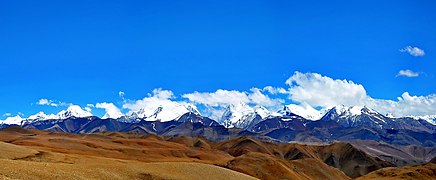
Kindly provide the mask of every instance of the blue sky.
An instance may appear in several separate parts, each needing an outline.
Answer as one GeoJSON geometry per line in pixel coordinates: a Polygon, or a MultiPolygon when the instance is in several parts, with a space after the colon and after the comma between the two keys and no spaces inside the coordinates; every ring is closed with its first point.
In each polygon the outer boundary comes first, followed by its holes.
{"type": "MultiPolygon", "coordinates": [[[[27,116],[42,110],[54,114],[65,107],[37,106],[38,100],[42,98],[81,105],[103,102],[112,102],[121,108],[124,100],[118,96],[119,91],[125,92],[125,98],[133,100],[145,98],[155,88],[170,89],[178,99],[183,99],[181,95],[194,92],[214,92],[218,89],[248,91],[254,87],[261,88],[268,86],[288,88],[285,82],[296,71],[317,73],[333,79],[347,79],[364,86],[367,94],[373,98],[389,100],[397,100],[405,91],[414,96],[426,96],[436,93],[436,59],[433,52],[436,52],[436,2],[407,0],[350,2],[346,1],[187,1],[69,1],[0,1],[0,84],[0,114],[10,113],[14,115],[20,112],[27,116]],[[417,47],[425,51],[424,56],[414,56],[399,50],[407,46],[417,47]],[[418,77],[397,76],[400,70],[410,70],[418,73],[418,77]]],[[[289,104],[296,101],[280,96],[289,104]]],[[[102,114],[101,110],[95,109],[96,114],[102,114]]]]}

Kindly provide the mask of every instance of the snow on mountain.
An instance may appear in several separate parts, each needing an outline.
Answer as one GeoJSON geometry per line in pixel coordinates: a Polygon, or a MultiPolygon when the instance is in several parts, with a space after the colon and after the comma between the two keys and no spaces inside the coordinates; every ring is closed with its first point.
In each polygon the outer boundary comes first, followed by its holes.
{"type": "Polygon", "coordinates": [[[290,104],[284,106],[283,110],[279,110],[281,111],[277,112],[283,116],[288,116],[292,114],[295,114],[300,116],[306,119],[311,120],[318,120],[324,115],[325,111],[319,111],[315,109],[311,106],[307,104],[295,105],[297,104],[290,104]]]}
{"type": "Polygon", "coordinates": [[[34,121],[45,120],[54,119],[58,119],[59,117],[53,114],[46,115],[44,112],[41,111],[36,114],[32,115],[25,119],[28,121],[34,121]]]}
{"type": "Polygon", "coordinates": [[[355,106],[347,107],[343,105],[338,105],[340,106],[336,106],[331,110],[333,110],[335,114],[341,117],[346,117],[357,116],[362,114],[362,111],[364,107],[359,106],[355,106]]]}
{"type": "Polygon", "coordinates": [[[95,104],[95,108],[100,108],[105,110],[105,114],[103,115],[102,119],[117,119],[123,116],[123,114],[118,107],[116,107],[113,103],[101,102],[103,103],[99,103],[95,104]]]}
{"type": "Polygon", "coordinates": [[[5,124],[14,125],[12,124],[21,125],[22,123],[22,122],[24,119],[18,115],[17,116],[9,117],[8,116],[5,120],[4,119],[2,123],[5,124]]]}
{"type": "Polygon", "coordinates": [[[367,126],[382,128],[382,127],[387,125],[387,118],[381,114],[376,111],[369,108],[365,106],[356,106],[348,107],[341,105],[334,107],[323,116],[320,120],[330,120],[338,122],[341,125],[346,127],[367,126]]]}
{"type": "Polygon", "coordinates": [[[233,105],[229,105],[224,112],[220,121],[220,123],[229,128],[248,128],[248,127],[256,124],[265,118],[271,115],[271,111],[270,113],[266,108],[260,106],[252,107],[244,103],[239,103],[241,104],[233,105]]]}
{"type": "Polygon", "coordinates": [[[48,115],[41,111],[36,114],[32,115],[27,118],[23,118],[18,115],[13,117],[9,117],[4,120],[3,123],[6,124],[14,124],[21,125],[25,123],[30,123],[38,121],[47,120],[53,120],[66,119],[72,117],[87,117],[94,116],[89,112],[84,110],[78,106],[77,105],[73,105],[64,110],[60,111],[57,115],[51,114],[48,115]]]}
{"type": "Polygon", "coordinates": [[[385,116],[389,118],[395,118],[395,116],[391,113],[387,113],[385,116]]]}
{"type": "Polygon", "coordinates": [[[416,120],[417,120],[421,119],[426,121],[434,125],[436,125],[436,115],[427,115],[423,116],[406,116],[412,118],[416,120]]]}
{"type": "Polygon", "coordinates": [[[123,114],[119,111],[108,111],[103,115],[102,119],[117,119],[123,116],[123,114]]]}
{"type": "Polygon", "coordinates": [[[57,115],[58,119],[67,119],[71,117],[73,117],[80,118],[93,116],[92,113],[89,112],[82,109],[80,106],[76,105],[72,105],[68,107],[67,110],[63,110],[58,113],[57,115]]]}
{"type": "Polygon", "coordinates": [[[267,117],[271,116],[272,113],[264,107],[260,106],[258,106],[254,107],[255,114],[256,113],[263,119],[267,117]]]}
{"type": "Polygon", "coordinates": [[[168,103],[154,108],[156,109],[148,108],[143,108],[138,111],[131,112],[126,116],[122,118],[121,117],[121,121],[128,122],[134,122],[143,119],[147,121],[159,121],[164,122],[174,120],[189,112],[199,115],[200,115],[200,113],[197,108],[197,107],[192,104],[185,104],[179,103],[173,102],[175,103],[168,103]]]}

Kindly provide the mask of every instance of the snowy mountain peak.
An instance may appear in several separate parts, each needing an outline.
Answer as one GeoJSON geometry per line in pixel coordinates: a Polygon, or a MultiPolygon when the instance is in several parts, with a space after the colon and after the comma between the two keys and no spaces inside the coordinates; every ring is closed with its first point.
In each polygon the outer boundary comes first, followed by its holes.
{"type": "Polygon", "coordinates": [[[347,107],[343,105],[339,105],[334,107],[327,113],[338,116],[343,117],[358,116],[364,114],[382,115],[376,111],[369,108],[365,106],[355,106],[347,107]]]}
{"type": "Polygon", "coordinates": [[[1,123],[5,124],[14,125],[12,124],[21,125],[22,123],[22,122],[24,119],[18,115],[17,116],[9,117],[8,117],[1,123]]]}
{"type": "Polygon", "coordinates": [[[63,110],[58,113],[57,115],[59,119],[67,119],[71,117],[73,117],[80,118],[93,116],[90,112],[83,110],[80,106],[76,105],[72,105],[68,107],[67,110],[63,110]]]}
{"type": "Polygon", "coordinates": [[[110,112],[106,112],[102,118],[103,119],[117,119],[123,116],[124,115],[120,112],[114,112],[108,111],[110,112]]]}
{"type": "Polygon", "coordinates": [[[333,113],[337,115],[340,115],[346,113],[348,111],[349,107],[345,107],[344,105],[336,105],[338,106],[334,106],[329,112],[333,113]]]}
{"type": "Polygon", "coordinates": [[[424,120],[434,125],[436,125],[436,115],[427,115],[423,116],[406,116],[412,118],[416,120],[424,120]]]}
{"type": "Polygon", "coordinates": [[[196,115],[201,115],[201,114],[197,108],[197,107],[191,104],[189,104],[185,105],[185,106],[188,111],[189,112],[190,112],[196,115]]]}
{"type": "Polygon", "coordinates": [[[129,115],[122,118],[124,122],[125,121],[129,120],[130,121],[137,121],[141,119],[143,119],[146,121],[160,121],[164,122],[174,120],[189,112],[193,113],[197,115],[200,115],[200,113],[197,109],[193,104],[171,103],[168,103],[168,104],[161,105],[153,107],[149,107],[141,108],[140,110],[131,112],[130,111],[129,115]]]}
{"type": "Polygon", "coordinates": [[[299,115],[300,116],[306,119],[311,120],[318,120],[322,117],[323,113],[323,111],[316,110],[316,109],[311,106],[307,104],[295,105],[297,104],[290,104],[284,106],[283,110],[277,112],[283,116],[289,116],[293,114],[299,115]]]}
{"type": "Polygon", "coordinates": [[[27,118],[29,120],[45,120],[45,119],[47,115],[43,112],[41,111],[36,114],[32,115],[27,118]]]}
{"type": "Polygon", "coordinates": [[[163,107],[161,106],[157,108],[151,116],[148,117],[151,118],[157,118],[158,115],[161,111],[162,113],[163,107]]]}
{"type": "Polygon", "coordinates": [[[254,106],[255,113],[256,113],[263,119],[267,118],[267,117],[271,116],[271,112],[264,107],[262,106],[256,106],[255,108],[254,106]]]}
{"type": "Polygon", "coordinates": [[[48,120],[51,119],[58,119],[58,116],[54,115],[55,114],[50,114],[48,115],[41,111],[36,114],[30,116],[25,120],[32,121],[48,120]]]}
{"type": "Polygon", "coordinates": [[[261,106],[251,107],[247,104],[243,103],[238,103],[240,104],[232,105],[234,104],[228,105],[223,114],[220,121],[224,126],[231,128],[246,128],[254,124],[271,115],[271,113],[265,108],[261,106]]]}
{"type": "Polygon", "coordinates": [[[350,127],[354,127],[362,125],[375,127],[380,128],[387,125],[387,118],[383,115],[374,110],[371,109],[365,106],[354,106],[348,107],[341,105],[334,107],[323,116],[321,120],[326,120],[335,121],[343,126],[350,127]]]}

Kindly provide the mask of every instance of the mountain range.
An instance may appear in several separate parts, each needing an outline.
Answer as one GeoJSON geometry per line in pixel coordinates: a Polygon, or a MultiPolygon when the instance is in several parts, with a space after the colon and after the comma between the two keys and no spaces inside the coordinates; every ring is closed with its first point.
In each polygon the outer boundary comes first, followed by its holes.
{"type": "Polygon", "coordinates": [[[159,105],[154,112],[141,110],[114,119],[107,115],[102,118],[97,117],[77,106],[71,106],[55,115],[53,114],[47,115],[42,112],[27,118],[15,117],[8,117],[0,126],[2,128],[19,125],[23,128],[45,130],[55,132],[84,133],[91,133],[109,131],[130,132],[168,136],[201,136],[214,141],[220,141],[242,136],[250,136],[261,140],[277,142],[288,142],[292,141],[324,143],[337,141],[360,140],[372,140],[392,144],[403,145],[436,146],[436,131],[435,118],[402,117],[397,118],[384,115],[367,107],[355,106],[351,107],[339,106],[333,107],[317,120],[312,119],[320,115],[307,113],[303,115],[295,107],[286,106],[278,112],[271,112],[262,106],[252,107],[242,104],[228,106],[220,119],[216,120],[203,116],[195,107],[188,105],[182,105],[175,108],[167,108],[159,105]]]}

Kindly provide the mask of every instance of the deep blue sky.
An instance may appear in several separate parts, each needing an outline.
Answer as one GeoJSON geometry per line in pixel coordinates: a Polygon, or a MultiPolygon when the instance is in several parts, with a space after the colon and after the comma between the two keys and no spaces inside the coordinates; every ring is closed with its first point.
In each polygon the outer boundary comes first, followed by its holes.
{"type": "MultiPolygon", "coordinates": [[[[214,91],[220,88],[246,91],[252,87],[276,86],[285,87],[284,81],[295,71],[319,73],[333,78],[347,79],[364,85],[369,95],[376,98],[395,99],[406,91],[413,95],[427,95],[436,92],[436,57],[436,1],[397,0],[387,1],[254,1],[107,1],[46,1],[2,0],[0,7],[0,114],[24,112],[26,116],[48,107],[31,105],[41,98],[54,99],[81,105],[106,101],[119,102],[118,91],[124,91],[129,99],[140,99],[153,89],[159,87],[171,90],[178,95],[195,91],[214,91]],[[409,45],[425,49],[426,56],[414,57],[398,50],[409,45]],[[409,69],[424,73],[418,78],[395,77],[400,69],[409,69]]],[[[59,111],[53,108],[45,111],[59,111]]]]}

